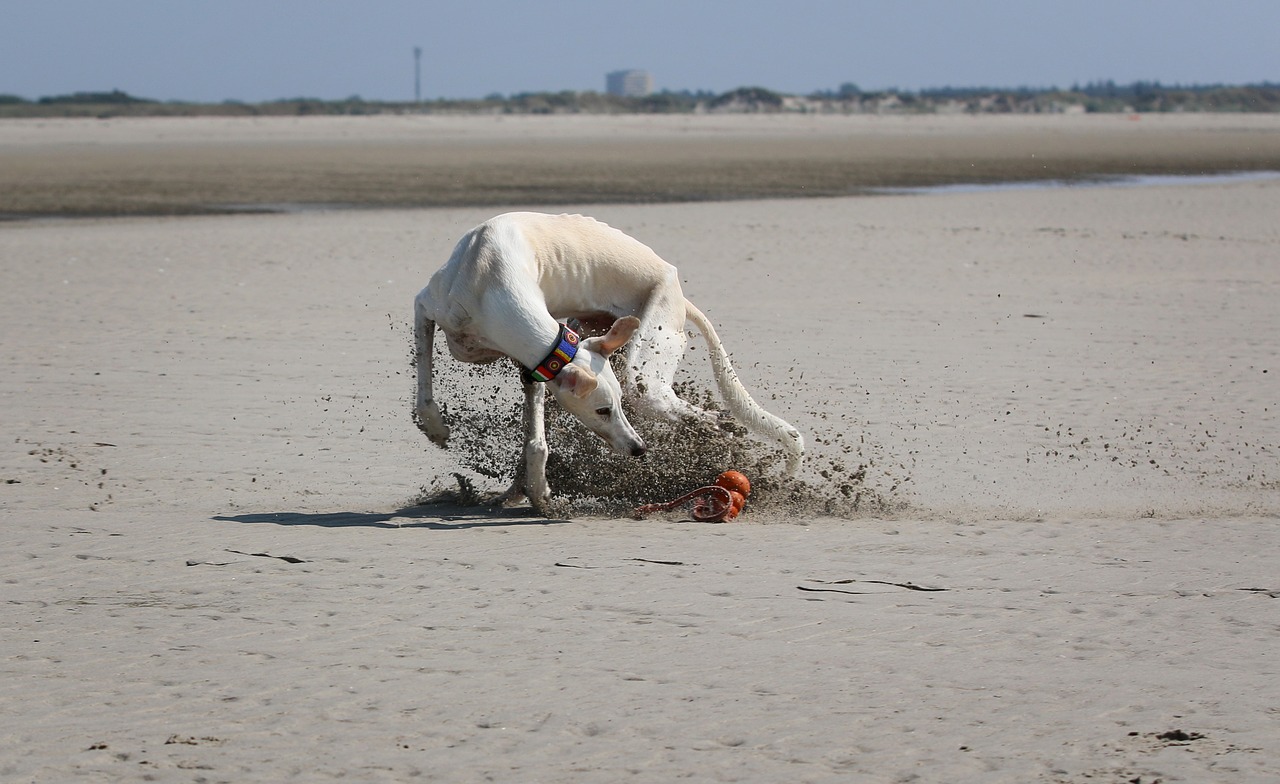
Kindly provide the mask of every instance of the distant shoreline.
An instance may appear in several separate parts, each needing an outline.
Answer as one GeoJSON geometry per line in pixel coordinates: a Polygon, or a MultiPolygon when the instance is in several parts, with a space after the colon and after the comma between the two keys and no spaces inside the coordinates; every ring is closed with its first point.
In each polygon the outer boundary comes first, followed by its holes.
{"type": "Polygon", "coordinates": [[[1280,114],[851,116],[777,115],[441,116],[57,119],[0,120],[0,214],[8,219],[221,214],[297,209],[543,206],[613,203],[659,203],[844,196],[904,189],[1053,180],[1074,183],[1109,177],[1212,174],[1280,170],[1280,114]]]}
{"type": "Polygon", "coordinates": [[[153,100],[118,90],[107,92],[81,92],[30,99],[12,94],[0,94],[0,118],[34,117],[253,116],[320,116],[406,114],[445,115],[518,115],[748,113],[889,114],[1003,114],[1227,112],[1280,112],[1280,84],[1266,82],[1245,84],[1173,85],[1142,81],[1122,85],[1108,79],[1063,89],[1055,87],[942,87],[917,90],[862,90],[850,82],[835,90],[818,91],[803,95],[782,93],[758,86],[743,86],[720,94],[703,90],[662,91],[641,96],[622,96],[592,91],[563,90],[457,99],[443,98],[404,102],[368,100],[355,96],[337,100],[303,97],[256,102],[229,100],[216,103],[153,100]]]}

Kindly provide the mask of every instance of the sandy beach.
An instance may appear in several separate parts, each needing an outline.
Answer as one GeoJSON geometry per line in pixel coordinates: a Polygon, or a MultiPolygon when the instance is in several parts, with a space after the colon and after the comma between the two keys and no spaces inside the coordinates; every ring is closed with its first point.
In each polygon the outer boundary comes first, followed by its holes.
{"type": "MultiPolygon", "coordinates": [[[[776,199],[648,203],[525,200],[397,209],[317,209],[271,214],[13,220],[0,223],[0,398],[6,424],[0,455],[0,569],[6,613],[0,652],[0,780],[18,782],[534,781],[1271,782],[1280,778],[1280,385],[1280,178],[1226,183],[776,199]],[[569,505],[562,517],[416,502],[463,476],[496,491],[475,453],[439,451],[411,425],[411,299],[464,231],[497,212],[530,206],[591,214],[638,237],[680,268],[686,294],[714,321],[754,397],[805,432],[812,448],[794,494],[765,488],[735,523],[698,525],[679,513],[640,520],[569,505]]],[[[248,133],[221,120],[0,125],[1,178],[54,184],[12,196],[3,213],[92,214],[106,202],[89,194],[77,209],[35,209],[40,199],[79,192],[67,149],[108,180],[134,155],[182,173],[172,212],[222,201],[236,177],[189,176],[238,145],[283,156],[264,182],[326,154],[347,173],[394,160],[410,117],[356,126],[328,119],[248,133]],[[334,140],[341,130],[382,140],[372,146],[334,140]]],[[[923,137],[958,162],[967,150],[1074,149],[1095,173],[1133,141],[1195,171],[1197,155],[1269,155],[1280,146],[1280,122],[1268,117],[1145,118],[1108,130],[1086,118],[865,118],[866,145],[885,151],[923,137]]],[[[650,140],[655,170],[679,168],[643,118],[522,125],[518,139],[490,118],[445,146],[484,152],[650,140]]],[[[818,117],[812,131],[726,117],[725,149],[770,158],[773,136],[821,136],[806,168],[847,143],[818,117]]],[[[441,383],[458,421],[515,405],[515,378],[450,372],[441,383]]],[[[706,352],[692,348],[685,382],[706,384],[706,352]]],[[[257,183],[264,200],[298,201],[257,183]]],[[[489,457],[510,460],[515,441],[489,457]]]]}

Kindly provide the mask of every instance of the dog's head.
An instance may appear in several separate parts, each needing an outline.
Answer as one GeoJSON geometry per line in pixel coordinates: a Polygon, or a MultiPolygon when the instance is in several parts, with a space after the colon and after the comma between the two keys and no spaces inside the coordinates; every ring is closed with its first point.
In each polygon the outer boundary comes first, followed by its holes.
{"type": "Polygon", "coordinates": [[[606,334],[582,341],[573,362],[566,365],[548,385],[562,407],[574,416],[592,432],[604,439],[616,453],[640,457],[648,448],[624,415],[621,404],[622,395],[620,384],[609,362],[609,356],[626,344],[640,325],[639,319],[629,316],[617,319],[606,334]]]}

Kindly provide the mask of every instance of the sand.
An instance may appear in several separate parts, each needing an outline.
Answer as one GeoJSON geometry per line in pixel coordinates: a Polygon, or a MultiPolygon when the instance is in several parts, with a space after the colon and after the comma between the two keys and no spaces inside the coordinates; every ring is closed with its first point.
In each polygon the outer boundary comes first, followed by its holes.
{"type": "MultiPolygon", "coordinates": [[[[547,520],[523,511],[413,505],[424,488],[449,487],[462,459],[431,446],[410,424],[409,302],[461,233],[496,210],[485,207],[9,222],[0,226],[0,397],[6,425],[0,456],[4,633],[0,638],[0,779],[7,781],[612,781],[1269,782],[1280,776],[1276,547],[1280,544],[1280,267],[1280,179],[1226,184],[636,205],[565,203],[637,235],[680,267],[687,294],[715,321],[755,397],[805,431],[813,445],[803,484],[817,498],[858,473],[869,504],[839,516],[762,500],[731,525],[579,514],[547,520]]],[[[456,375],[448,390],[459,416],[490,404],[456,375]]],[[[692,349],[687,360],[696,384],[706,353],[692,349]]]]}

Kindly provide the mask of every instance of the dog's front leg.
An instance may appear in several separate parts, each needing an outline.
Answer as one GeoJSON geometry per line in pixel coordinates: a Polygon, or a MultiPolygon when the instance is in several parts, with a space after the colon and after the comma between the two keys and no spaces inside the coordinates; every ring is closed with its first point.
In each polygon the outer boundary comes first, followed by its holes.
{"type": "Polygon", "coordinates": [[[418,428],[440,447],[445,447],[449,436],[449,429],[443,421],[440,410],[433,397],[432,385],[435,323],[427,317],[422,301],[415,301],[415,361],[417,373],[417,391],[414,412],[414,418],[418,428]]]}
{"type": "Polygon", "coordinates": [[[548,447],[545,435],[544,407],[545,399],[545,385],[531,381],[526,381],[525,388],[524,420],[525,428],[525,446],[524,453],[525,473],[524,482],[526,494],[533,508],[540,513],[545,513],[550,499],[550,494],[546,471],[548,447]]]}
{"type": "Polygon", "coordinates": [[[545,514],[550,498],[549,486],[546,475],[548,448],[545,435],[544,405],[545,401],[545,385],[526,378],[524,382],[524,400],[523,413],[524,439],[522,459],[511,487],[502,497],[505,502],[525,496],[536,511],[545,514]]]}

